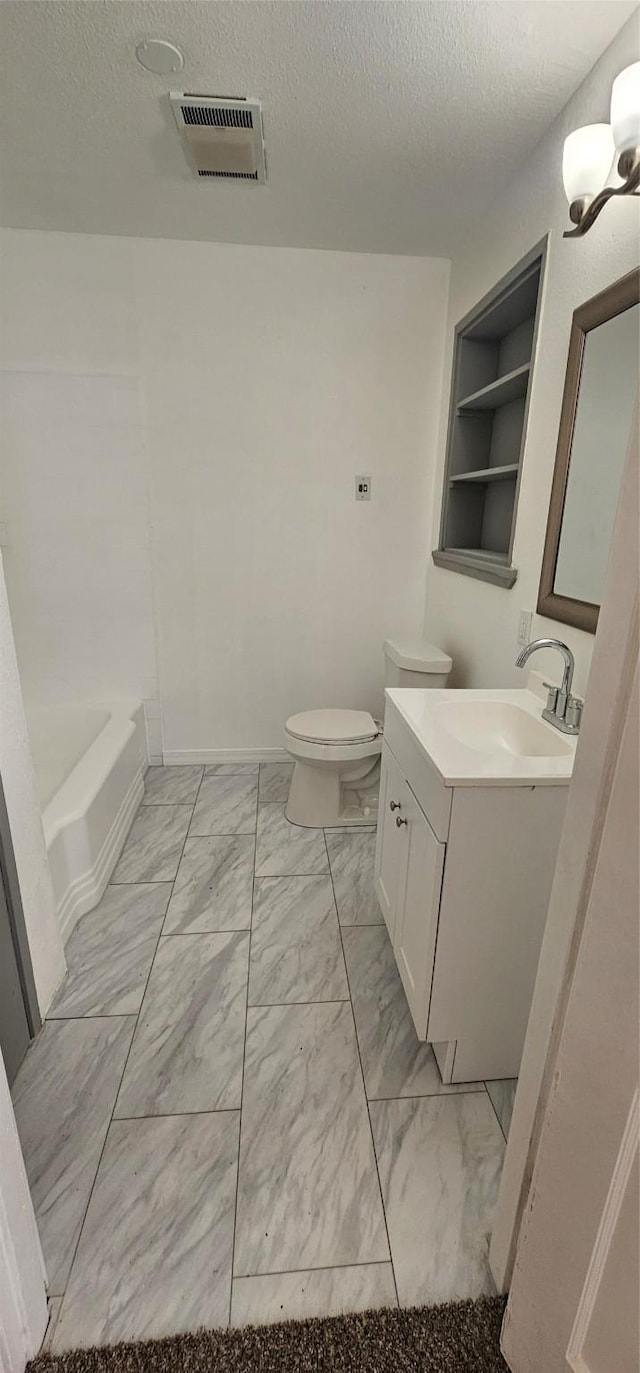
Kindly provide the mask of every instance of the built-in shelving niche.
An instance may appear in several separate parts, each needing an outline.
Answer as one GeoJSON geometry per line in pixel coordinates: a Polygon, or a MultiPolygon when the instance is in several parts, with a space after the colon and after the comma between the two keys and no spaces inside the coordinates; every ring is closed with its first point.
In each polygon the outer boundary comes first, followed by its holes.
{"type": "Polygon", "coordinates": [[[512,586],[518,574],[511,561],[518,494],[546,244],[536,248],[473,309],[456,327],[446,468],[443,495],[440,547],[432,553],[435,564],[506,587],[512,586]]]}

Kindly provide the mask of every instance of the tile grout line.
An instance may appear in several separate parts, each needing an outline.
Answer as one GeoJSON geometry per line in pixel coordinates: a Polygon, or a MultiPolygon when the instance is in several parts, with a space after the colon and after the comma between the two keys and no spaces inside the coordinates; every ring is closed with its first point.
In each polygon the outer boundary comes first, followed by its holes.
{"type": "Polygon", "coordinates": [[[46,1022],[56,1023],[70,1021],[86,1021],[106,1019],[128,1019],[137,1018],[139,1013],[136,1009],[131,1011],[110,1011],[90,1013],[86,1014],[72,1013],[65,1015],[58,1014],[52,1015],[47,1015],[46,1022]]]}
{"type": "Polygon", "coordinates": [[[347,963],[345,953],[334,882],[326,833],[323,828],[323,834],[334,898],[335,907],[346,978],[357,1052],[361,1075],[374,1160],[387,1242],[396,1299],[398,1310],[400,1306],[398,1288],[389,1234],[389,1230],[380,1177],[380,1173],[372,1125],[364,1071],[363,1066],[347,963]]]}
{"type": "Polygon", "coordinates": [[[261,764],[259,764],[256,791],[255,822],[251,908],[247,968],[247,979],[241,1081],[240,1112],[238,1137],[236,1182],[229,1282],[229,1311],[227,1325],[231,1327],[236,1239],[240,1173],[240,1164],[244,1097],[247,1034],[249,1003],[249,988],[256,876],[258,815],[259,805],[260,772],[261,764]]]}
{"type": "MultiPolygon", "coordinates": [[[[162,935],[163,939],[186,938],[197,938],[203,936],[210,936],[220,934],[248,934],[251,926],[243,926],[234,928],[225,927],[213,930],[172,930],[162,935]]],[[[210,837],[218,837],[216,836],[207,836],[210,837]]]]}
{"type": "Polygon", "coordinates": [[[479,1085],[475,1087],[464,1084],[464,1091],[442,1091],[418,1093],[414,1093],[404,1096],[372,1097],[366,1099],[372,1104],[384,1104],[394,1102],[415,1102],[436,1100],[440,1101],[455,1100],[466,1095],[483,1095],[485,1091],[483,1083],[479,1081],[479,1085]]]}
{"type": "Polygon", "coordinates": [[[220,1107],[204,1110],[194,1111],[162,1112],[140,1115],[118,1116],[112,1123],[118,1124],[122,1121],[134,1122],[144,1120],[178,1119],[184,1117],[191,1118],[195,1117],[225,1114],[234,1115],[240,1115],[240,1107],[220,1107]]]}
{"type": "Polygon", "coordinates": [[[436,1100],[446,1100],[467,1095],[480,1095],[484,1093],[484,1085],[480,1082],[477,1087],[464,1084],[464,1090],[452,1091],[437,1091],[417,1093],[413,1092],[404,1096],[373,1096],[366,1098],[370,1104],[383,1104],[389,1102],[402,1102],[436,1100]]]}
{"type": "Polygon", "coordinates": [[[309,1000],[293,1000],[273,1002],[249,1002],[249,1009],[271,1009],[289,1007],[295,1007],[317,1005],[340,1005],[349,1004],[351,998],[347,997],[334,997],[327,998],[319,997],[309,1000]]]}
{"type": "MultiPolygon", "coordinates": [[[[118,881],[116,882],[110,881],[106,890],[110,887],[135,886],[145,885],[166,886],[173,886],[174,879],[145,879],[144,881],[126,882],[118,881]]],[[[87,911],[87,914],[92,913],[87,911]]],[[[152,809],[150,807],[146,809],[152,809]]]]}
{"type": "MultiPolygon", "coordinates": [[[[114,1114],[133,1045],[157,952],[166,918],[166,911],[160,927],[153,956],[149,968],[138,1012],[135,1016],[135,1022],[131,1038],[118,1084],[89,1194],[83,1213],[66,1278],[56,1325],[60,1322],[72,1274],[89,1208],[95,1189],[97,1178],[105,1151],[111,1127],[114,1122],[114,1114]]],[[[189,825],[185,834],[173,881],[165,885],[172,885],[167,904],[167,912],[188,835],[189,825]]],[[[204,775],[204,768],[192,808],[192,816],[204,775]]],[[[140,884],[114,884],[118,885],[142,885],[140,884]]]]}
{"type": "Polygon", "coordinates": [[[273,1277],[286,1276],[304,1273],[312,1273],[357,1268],[388,1267],[392,1266],[390,1258],[383,1260],[367,1260],[350,1264],[339,1263],[314,1266],[309,1264],[306,1268],[291,1268],[284,1270],[273,1270],[257,1273],[237,1274],[235,1280],[244,1282],[258,1280],[264,1277],[273,1277]]]}

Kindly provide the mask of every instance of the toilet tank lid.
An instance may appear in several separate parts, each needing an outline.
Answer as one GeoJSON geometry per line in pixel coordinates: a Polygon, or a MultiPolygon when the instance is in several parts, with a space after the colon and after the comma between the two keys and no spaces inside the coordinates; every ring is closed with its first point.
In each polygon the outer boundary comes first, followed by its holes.
{"type": "Polygon", "coordinates": [[[452,658],[436,646],[430,644],[418,637],[403,637],[385,641],[384,646],[385,655],[397,666],[404,669],[424,673],[445,673],[450,671],[452,667],[452,658]]]}

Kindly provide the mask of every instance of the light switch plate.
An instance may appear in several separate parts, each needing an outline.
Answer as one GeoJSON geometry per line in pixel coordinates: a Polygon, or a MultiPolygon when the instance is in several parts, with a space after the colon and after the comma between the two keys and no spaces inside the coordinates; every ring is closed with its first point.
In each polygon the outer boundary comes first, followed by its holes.
{"type": "Polygon", "coordinates": [[[371,475],[355,475],[355,497],[356,501],[369,501],[371,498],[371,475]]]}
{"type": "Polygon", "coordinates": [[[532,623],[533,612],[528,610],[521,610],[519,614],[517,638],[518,645],[524,647],[531,641],[532,623]]]}

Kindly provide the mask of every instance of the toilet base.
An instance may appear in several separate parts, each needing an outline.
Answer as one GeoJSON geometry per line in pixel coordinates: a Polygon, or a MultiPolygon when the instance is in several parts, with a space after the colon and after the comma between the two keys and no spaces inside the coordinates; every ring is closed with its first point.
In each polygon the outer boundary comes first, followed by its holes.
{"type": "Polygon", "coordinates": [[[355,768],[347,769],[350,775],[345,779],[344,770],[328,768],[325,762],[320,767],[306,761],[295,761],[288,799],[285,808],[285,816],[292,823],[303,827],[318,828],[371,826],[376,824],[377,810],[377,793],[380,769],[379,756],[373,764],[362,769],[362,777],[353,776],[355,768]]]}

